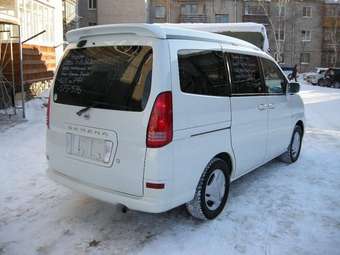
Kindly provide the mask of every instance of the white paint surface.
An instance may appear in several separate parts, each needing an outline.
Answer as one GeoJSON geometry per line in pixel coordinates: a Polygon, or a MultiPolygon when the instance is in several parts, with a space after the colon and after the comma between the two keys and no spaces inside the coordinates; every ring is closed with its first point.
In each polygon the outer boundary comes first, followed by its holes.
{"type": "Polygon", "coordinates": [[[340,101],[340,90],[316,87],[305,85],[300,93],[305,100],[307,128],[301,156],[297,163],[289,165],[273,161],[234,182],[231,186],[231,190],[227,208],[216,220],[203,223],[188,217],[183,209],[179,208],[163,214],[149,214],[131,211],[123,215],[117,206],[101,202],[57,185],[46,177],[45,142],[45,111],[40,100],[31,101],[27,105],[29,121],[11,128],[0,134],[0,254],[189,254],[339,254],[340,240],[340,101]],[[89,242],[95,239],[100,242],[97,247],[89,247],[89,242]]]}

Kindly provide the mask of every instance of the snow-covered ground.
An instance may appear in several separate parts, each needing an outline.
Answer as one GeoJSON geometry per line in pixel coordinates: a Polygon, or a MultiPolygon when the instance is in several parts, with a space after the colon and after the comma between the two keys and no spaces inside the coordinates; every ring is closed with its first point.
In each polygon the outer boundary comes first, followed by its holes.
{"type": "Polygon", "coordinates": [[[74,192],[50,181],[45,175],[46,163],[44,151],[45,135],[45,115],[41,100],[31,101],[28,105],[28,114],[29,121],[8,129],[0,134],[0,254],[189,254],[335,254],[340,254],[340,90],[316,87],[305,85],[301,93],[305,103],[308,126],[300,160],[292,166],[273,161],[236,181],[232,184],[228,206],[217,220],[202,223],[189,217],[181,207],[162,214],[149,214],[131,211],[125,214],[121,213],[118,206],[105,203],[74,192]]]}

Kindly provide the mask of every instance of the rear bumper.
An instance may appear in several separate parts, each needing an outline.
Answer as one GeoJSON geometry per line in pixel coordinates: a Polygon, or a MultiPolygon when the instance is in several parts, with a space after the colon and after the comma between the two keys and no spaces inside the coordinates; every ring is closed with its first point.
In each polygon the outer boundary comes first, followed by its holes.
{"type": "Polygon", "coordinates": [[[85,183],[72,177],[63,174],[53,169],[49,168],[47,171],[47,176],[56,182],[61,184],[71,189],[88,195],[97,199],[110,203],[116,204],[116,203],[124,205],[130,209],[135,210],[152,213],[159,213],[167,211],[173,208],[172,204],[170,203],[170,199],[166,198],[168,192],[157,190],[149,191],[142,197],[133,196],[108,189],[92,184],[85,183]]]}

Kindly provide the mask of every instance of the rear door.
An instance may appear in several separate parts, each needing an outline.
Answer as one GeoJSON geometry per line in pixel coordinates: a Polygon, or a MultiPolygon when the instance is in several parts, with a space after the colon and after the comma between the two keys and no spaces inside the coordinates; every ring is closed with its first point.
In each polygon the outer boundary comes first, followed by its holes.
{"type": "Polygon", "coordinates": [[[266,150],[267,128],[267,99],[265,93],[265,89],[261,79],[260,68],[258,57],[249,55],[234,53],[227,54],[229,61],[229,66],[231,75],[232,87],[231,99],[232,119],[231,131],[233,148],[236,160],[237,175],[241,175],[258,166],[264,163],[266,150]]]}
{"type": "Polygon", "coordinates": [[[230,124],[230,106],[228,85],[224,59],[221,45],[217,43],[211,42],[176,40],[171,40],[169,44],[171,57],[171,72],[173,84],[173,105],[174,127],[174,164],[175,190],[180,191],[181,195],[191,194],[196,188],[197,183],[202,171],[212,157],[221,152],[226,151],[230,124]]]}
{"type": "MultiPolygon", "coordinates": [[[[95,46],[71,49],[66,54],[59,68],[55,81],[52,96],[50,129],[48,131],[48,153],[50,157],[50,167],[63,174],[78,181],[111,191],[117,191],[138,196],[143,196],[143,182],[146,147],[145,137],[149,113],[152,105],[147,103],[150,96],[153,62],[153,49],[150,42],[146,45],[138,44],[138,40],[133,44],[128,44],[117,46],[95,46]]],[[[96,44],[88,42],[88,46],[96,44]]],[[[147,40],[142,41],[147,44],[147,40]]]]}

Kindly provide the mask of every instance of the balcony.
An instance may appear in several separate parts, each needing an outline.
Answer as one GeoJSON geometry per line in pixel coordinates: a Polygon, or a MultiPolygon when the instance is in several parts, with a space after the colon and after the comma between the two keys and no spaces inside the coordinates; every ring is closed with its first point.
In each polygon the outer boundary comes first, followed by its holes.
{"type": "Polygon", "coordinates": [[[180,22],[183,23],[206,23],[208,19],[207,16],[208,15],[200,14],[183,14],[181,15],[180,16],[180,22]]]}
{"type": "Polygon", "coordinates": [[[1,23],[18,24],[19,22],[18,11],[18,7],[17,0],[1,0],[0,9],[0,21],[1,23]]]}
{"type": "Polygon", "coordinates": [[[323,19],[323,20],[322,24],[324,28],[334,28],[336,25],[338,29],[339,27],[340,29],[340,17],[325,16],[323,19]]]}
{"type": "Polygon", "coordinates": [[[269,23],[269,20],[267,16],[265,15],[258,15],[250,14],[252,15],[246,14],[244,14],[243,17],[243,22],[251,22],[260,23],[266,25],[270,24],[269,23]]]}

